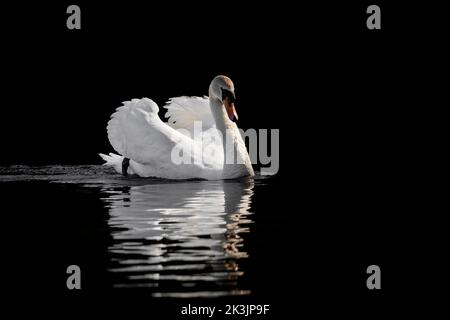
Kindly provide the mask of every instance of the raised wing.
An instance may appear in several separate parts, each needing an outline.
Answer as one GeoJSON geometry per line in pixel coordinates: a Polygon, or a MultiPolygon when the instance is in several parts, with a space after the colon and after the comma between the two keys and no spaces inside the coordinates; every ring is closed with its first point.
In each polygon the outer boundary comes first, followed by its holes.
{"type": "Polygon", "coordinates": [[[107,127],[108,137],[111,144],[118,153],[143,165],[151,167],[156,172],[163,171],[175,177],[202,177],[206,175],[213,174],[218,170],[221,169],[220,158],[214,159],[205,159],[202,155],[202,145],[196,142],[188,136],[179,132],[162,121],[158,116],[159,109],[155,102],[147,98],[125,101],[122,106],[116,109],[116,112],[112,115],[107,127]],[[172,160],[172,151],[176,148],[181,149],[189,151],[189,157],[192,161],[189,163],[178,164],[172,160]]]}
{"type": "Polygon", "coordinates": [[[202,123],[202,131],[207,130],[215,125],[215,123],[210,109],[208,97],[191,97],[183,96],[179,97],[171,98],[163,108],[168,109],[165,115],[168,119],[168,125],[175,129],[186,129],[190,131],[193,127],[195,121],[198,121],[202,123]]]}

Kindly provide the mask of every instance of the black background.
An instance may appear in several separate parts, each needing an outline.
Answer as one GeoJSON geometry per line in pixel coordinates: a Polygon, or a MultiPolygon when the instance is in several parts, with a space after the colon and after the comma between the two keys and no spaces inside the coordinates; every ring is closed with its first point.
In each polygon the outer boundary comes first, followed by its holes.
{"type": "Polygon", "coordinates": [[[241,5],[236,1],[225,4],[219,2],[209,3],[107,3],[97,4],[78,2],[82,9],[82,27],[80,31],[66,29],[67,3],[25,5],[15,9],[19,16],[10,23],[8,36],[13,42],[5,50],[12,55],[6,61],[12,72],[8,74],[8,97],[13,98],[14,106],[7,107],[3,135],[14,137],[5,141],[5,152],[1,164],[102,163],[95,153],[111,151],[104,131],[111,112],[124,101],[136,97],[151,97],[161,106],[170,97],[182,95],[205,95],[212,78],[218,74],[226,74],[234,80],[239,100],[240,126],[244,128],[282,128],[285,143],[294,142],[301,147],[319,147],[323,151],[328,143],[342,151],[347,147],[361,144],[359,140],[364,136],[367,149],[373,149],[373,141],[399,129],[399,117],[408,117],[407,105],[400,104],[402,84],[413,74],[410,36],[417,37],[421,29],[404,23],[409,13],[407,7],[387,5],[383,13],[383,30],[369,31],[366,27],[366,3],[356,4],[326,3],[293,5],[284,2],[241,5]]]}
{"type": "MultiPolygon", "coordinates": [[[[264,295],[257,303],[270,303],[277,310],[274,315],[301,314],[306,311],[353,316],[361,318],[386,314],[394,306],[400,315],[421,292],[419,288],[428,282],[423,276],[423,261],[417,256],[425,249],[413,226],[418,222],[411,209],[421,205],[413,186],[416,178],[411,172],[417,167],[417,147],[425,128],[422,108],[415,108],[423,99],[423,84],[435,68],[435,52],[431,43],[438,34],[428,31],[438,27],[417,17],[429,17],[432,9],[399,3],[374,2],[382,9],[382,30],[367,30],[365,9],[371,2],[349,3],[342,1],[308,3],[220,1],[200,3],[144,2],[93,3],[85,1],[75,1],[81,8],[82,30],[67,30],[65,10],[70,3],[62,1],[54,4],[21,4],[4,11],[7,27],[5,52],[5,104],[2,110],[2,165],[19,164],[101,164],[97,152],[111,152],[105,128],[111,112],[124,101],[132,98],[151,97],[161,106],[171,97],[183,95],[206,95],[210,81],[217,74],[227,74],[235,82],[240,128],[280,128],[280,170],[266,196],[273,198],[272,210],[292,222],[292,229],[287,229],[281,250],[278,244],[265,243],[268,252],[278,248],[280,259],[258,267],[259,274],[270,273],[271,263],[286,263],[286,273],[264,283],[264,295]],[[382,269],[382,291],[367,291],[365,267],[377,263],[382,269]]],[[[129,302],[127,312],[142,309],[148,302],[145,295],[134,294],[130,299],[116,296],[104,304],[98,296],[66,292],[64,302],[67,308],[89,302],[103,312],[118,300],[129,302]]],[[[151,303],[148,319],[164,311],[170,319],[177,314],[162,302],[158,307],[151,303]]],[[[45,299],[56,301],[57,294],[51,293],[45,299]]],[[[34,288],[33,297],[39,297],[41,288],[34,288]]]]}

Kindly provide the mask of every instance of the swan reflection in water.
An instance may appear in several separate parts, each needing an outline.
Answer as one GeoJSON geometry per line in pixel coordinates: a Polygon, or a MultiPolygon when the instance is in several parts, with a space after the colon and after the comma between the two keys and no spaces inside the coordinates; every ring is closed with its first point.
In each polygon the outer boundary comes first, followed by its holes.
{"type": "Polygon", "coordinates": [[[107,188],[103,191],[108,195],[105,199],[110,217],[108,222],[111,229],[113,244],[109,249],[111,260],[110,270],[115,287],[142,287],[151,288],[153,296],[190,297],[250,294],[249,290],[240,286],[239,279],[244,274],[239,265],[239,260],[247,257],[242,234],[250,231],[250,206],[254,183],[251,179],[236,181],[193,181],[173,182],[155,181],[150,184],[115,188],[107,188]]]}

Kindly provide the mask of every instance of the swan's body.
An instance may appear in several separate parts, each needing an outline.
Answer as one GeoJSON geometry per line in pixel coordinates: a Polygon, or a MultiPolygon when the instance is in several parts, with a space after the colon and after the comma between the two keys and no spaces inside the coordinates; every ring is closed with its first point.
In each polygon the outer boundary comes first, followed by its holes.
{"type": "Polygon", "coordinates": [[[166,106],[168,122],[164,123],[158,116],[159,109],[155,102],[147,98],[133,100],[126,102],[112,115],[107,127],[109,140],[114,149],[120,154],[100,155],[106,161],[106,165],[113,166],[117,172],[122,173],[124,158],[129,159],[129,164],[125,169],[127,174],[136,174],[142,177],[156,177],[172,179],[183,179],[198,178],[211,180],[235,178],[254,175],[250,159],[238,128],[229,118],[237,117],[234,107],[234,88],[230,79],[223,76],[218,76],[211,82],[208,98],[192,97],[184,97],[172,98],[166,106]],[[230,162],[230,152],[236,156],[235,161],[230,162]],[[180,161],[181,157],[190,161],[180,161]]]}

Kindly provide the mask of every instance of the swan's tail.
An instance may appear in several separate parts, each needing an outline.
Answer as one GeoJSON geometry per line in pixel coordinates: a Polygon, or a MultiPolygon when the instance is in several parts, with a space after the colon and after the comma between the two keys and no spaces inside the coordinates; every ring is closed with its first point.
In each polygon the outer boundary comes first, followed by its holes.
{"type": "Polygon", "coordinates": [[[119,173],[122,173],[122,162],[124,158],[123,156],[118,155],[114,153],[109,153],[109,155],[99,153],[99,156],[106,162],[102,165],[114,167],[113,168],[119,173]]]}

